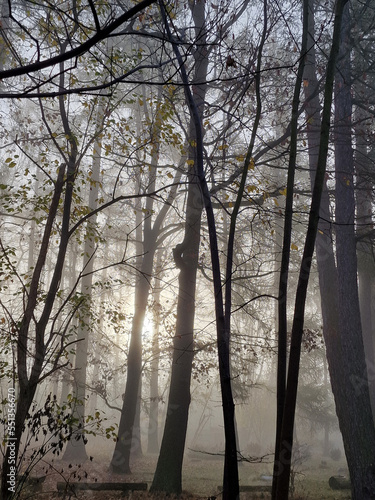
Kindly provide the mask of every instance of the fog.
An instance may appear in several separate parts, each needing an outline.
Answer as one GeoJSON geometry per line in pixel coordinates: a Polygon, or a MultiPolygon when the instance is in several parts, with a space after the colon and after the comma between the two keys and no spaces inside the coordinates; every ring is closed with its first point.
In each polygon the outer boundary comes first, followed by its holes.
{"type": "Polygon", "coordinates": [[[374,204],[374,2],[241,0],[210,2],[204,0],[117,2],[19,2],[3,0],[0,17],[0,345],[1,500],[84,496],[110,499],[127,492],[140,498],[182,496],[229,500],[267,498],[274,500],[349,498],[363,500],[375,499],[375,479],[374,204]]]}

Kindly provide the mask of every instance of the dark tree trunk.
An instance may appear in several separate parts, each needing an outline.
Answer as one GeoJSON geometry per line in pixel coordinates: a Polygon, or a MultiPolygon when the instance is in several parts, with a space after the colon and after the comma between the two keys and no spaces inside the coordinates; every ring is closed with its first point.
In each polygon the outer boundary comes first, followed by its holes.
{"type": "Polygon", "coordinates": [[[189,180],[188,197],[186,211],[185,237],[182,244],[178,245],[174,250],[175,263],[180,270],[176,330],[173,342],[173,355],[171,380],[166,419],[159,457],[152,486],[150,491],[162,491],[169,493],[181,494],[182,488],[182,467],[188,420],[188,414],[190,402],[190,385],[193,359],[194,355],[194,329],[196,278],[198,262],[202,208],[202,200],[200,188],[195,175],[191,175],[189,180]]]}
{"type": "Polygon", "coordinates": [[[357,281],[357,265],[355,227],[355,204],[353,178],[354,166],[351,136],[351,119],[352,109],[350,60],[351,54],[350,29],[351,17],[348,3],[344,12],[341,39],[340,56],[336,78],[335,93],[335,160],[336,182],[336,232],[338,289],[340,348],[342,353],[346,374],[346,382],[341,389],[345,394],[346,407],[342,414],[341,424],[345,450],[351,477],[353,499],[375,498],[375,492],[373,488],[374,479],[370,479],[374,472],[373,467],[375,463],[375,431],[371,408],[362,333],[357,281]]]}
{"type": "Polygon", "coordinates": [[[308,227],[298,281],[292,330],[287,382],[280,445],[280,452],[277,458],[279,471],[276,493],[277,500],[287,500],[289,495],[289,485],[293,444],[293,434],[300,362],[301,347],[307,289],[318,226],[321,197],[324,185],[329,139],[332,97],[336,60],[339,48],[342,11],[347,0],[337,1],[334,28],[330,57],[328,61],[324,97],[324,103],[322,119],[319,151],[310,211],[308,227]]]}
{"type": "MultiPolygon", "coordinates": [[[[281,438],[282,424],[286,390],[287,360],[287,300],[290,254],[292,230],[293,205],[294,195],[294,184],[297,153],[298,131],[298,115],[303,74],[305,62],[308,32],[307,28],[308,16],[308,8],[309,4],[308,0],[304,0],[303,5],[303,27],[302,40],[299,65],[296,80],[292,105],[292,113],[290,125],[291,130],[290,147],[287,182],[287,191],[286,195],[282,252],[278,296],[278,346],[277,369],[277,404],[275,450],[275,458],[279,456],[281,445],[281,438]]],[[[272,498],[276,499],[277,484],[279,476],[279,468],[278,461],[274,460],[274,465],[272,491],[272,498]]]]}
{"type": "MultiPolygon", "coordinates": [[[[356,146],[355,155],[356,193],[357,231],[358,287],[362,331],[370,393],[373,417],[375,416],[375,360],[374,329],[372,313],[372,305],[374,301],[373,288],[375,269],[371,238],[372,224],[372,190],[371,173],[372,165],[369,156],[368,137],[369,131],[368,129],[372,122],[372,117],[359,105],[355,113],[355,128],[356,146]]],[[[369,89],[357,82],[355,86],[355,97],[364,106],[368,105],[367,93],[369,89]]],[[[357,71],[361,68],[356,67],[357,71]]]]}
{"type": "MultiPolygon", "coordinates": [[[[162,491],[169,493],[181,494],[182,488],[182,467],[188,421],[188,415],[190,403],[190,385],[193,359],[194,355],[194,330],[196,279],[198,264],[201,223],[203,204],[201,189],[197,175],[198,171],[196,143],[197,139],[197,132],[193,117],[191,117],[189,128],[189,163],[194,164],[188,175],[188,194],[186,208],[185,235],[182,243],[176,246],[173,251],[176,267],[180,269],[179,280],[179,290],[177,308],[176,332],[173,342],[173,354],[171,380],[166,419],[160,452],[151,491],[162,491]]],[[[195,27],[196,38],[200,40],[194,53],[194,76],[192,86],[201,128],[202,124],[205,96],[207,87],[206,83],[208,60],[207,55],[205,23],[205,1],[197,1],[190,4],[195,27]]]]}
{"type": "MultiPolygon", "coordinates": [[[[347,286],[345,275],[348,270],[342,268],[342,256],[339,272],[341,276],[337,276],[333,247],[328,194],[326,189],[323,193],[320,211],[319,231],[317,235],[316,247],[322,309],[323,329],[332,388],[335,400],[336,408],[344,443],[353,442],[353,446],[361,447],[359,437],[352,434],[352,422],[358,422],[358,411],[363,412],[357,405],[353,384],[352,373],[352,352],[341,343],[342,318],[339,322],[339,309],[343,307],[342,300],[338,297],[346,294],[347,286]],[[338,291],[340,285],[341,292],[338,291]]],[[[318,131],[320,122],[318,94],[316,92],[318,85],[315,68],[314,33],[313,17],[311,17],[310,31],[311,37],[305,75],[306,80],[305,93],[307,101],[306,111],[308,124],[307,132],[308,136],[309,156],[312,181],[315,176],[319,140],[318,131]]],[[[344,164],[350,163],[352,158],[350,129],[350,125],[347,121],[350,110],[350,98],[347,92],[343,102],[347,101],[347,108],[340,105],[340,99],[344,98],[344,92],[340,97],[336,96],[336,115],[341,106],[340,116],[335,116],[341,123],[336,129],[336,135],[344,134],[337,138],[337,148],[343,145],[346,149],[345,155],[342,150],[336,157],[337,162],[342,161],[341,154],[345,157],[344,164]]],[[[342,198],[342,192],[337,192],[338,202],[336,210],[340,210],[348,202],[348,209],[354,224],[354,198],[350,199],[348,190],[353,188],[350,184],[352,177],[351,173],[341,187],[345,192],[346,202],[342,198]]],[[[362,473],[368,468],[368,464],[358,466],[361,462],[350,447],[345,446],[346,453],[353,456],[347,460],[353,475],[363,474],[360,483],[367,475],[362,473]]],[[[341,249],[337,248],[338,253],[345,251],[343,247],[344,234],[338,236],[337,244],[341,240],[341,249]]],[[[347,304],[349,312],[358,309],[358,297],[357,305],[347,304]]],[[[358,331],[353,333],[353,341],[358,342],[358,331]]],[[[336,89],[336,93],[344,87],[342,80],[336,89]]],[[[337,228],[339,232],[348,229],[345,225],[337,228]]],[[[354,269],[351,269],[352,287],[355,274],[354,269]]],[[[360,491],[355,498],[365,498],[360,491]]],[[[347,234],[348,239],[353,238],[353,234],[347,234]]],[[[343,47],[344,54],[349,49],[343,47]]],[[[346,177],[349,172],[341,172],[346,177]]],[[[364,380],[359,377],[360,385],[364,380]]],[[[354,232],[354,225],[350,228],[354,232]]],[[[368,472],[371,476],[371,467],[368,472]]],[[[353,247],[351,251],[353,259],[353,247]]]]}
{"type": "Polygon", "coordinates": [[[127,376],[125,392],[123,404],[119,426],[118,437],[111,462],[111,467],[114,472],[119,473],[130,473],[130,458],[133,432],[133,428],[135,420],[142,365],[142,330],[147,307],[150,282],[149,282],[152,272],[155,246],[148,248],[143,258],[142,266],[140,271],[136,288],[135,299],[135,307],[133,319],[131,337],[128,355],[127,376]]]}

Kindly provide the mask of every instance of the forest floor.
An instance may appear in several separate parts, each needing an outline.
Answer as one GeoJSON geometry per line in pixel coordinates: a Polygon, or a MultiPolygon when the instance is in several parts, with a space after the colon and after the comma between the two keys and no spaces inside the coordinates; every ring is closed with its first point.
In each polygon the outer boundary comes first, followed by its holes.
{"type": "MultiPolygon", "coordinates": [[[[74,499],[111,500],[123,498],[121,492],[83,492],[58,495],[56,486],[58,481],[75,482],[146,482],[150,488],[157,461],[157,456],[142,456],[132,464],[132,474],[123,476],[113,474],[108,468],[110,457],[102,455],[92,461],[88,461],[81,465],[55,460],[53,464],[53,468],[49,467],[45,481],[39,491],[33,491],[27,488],[24,498],[31,498],[43,500],[61,500],[74,499]]],[[[295,490],[292,499],[297,500],[347,500],[351,498],[350,490],[335,491],[330,489],[328,481],[331,476],[343,474],[344,463],[331,460],[310,459],[299,465],[294,475],[295,490]]],[[[222,478],[222,457],[190,453],[184,462],[183,477],[183,485],[184,493],[180,498],[188,500],[221,498],[220,489],[222,478]]],[[[250,463],[244,462],[239,465],[240,485],[256,485],[263,486],[270,485],[268,478],[272,470],[272,465],[268,463],[250,463]]],[[[263,491],[241,493],[241,500],[270,499],[270,494],[263,491]]],[[[134,500],[156,499],[168,498],[163,494],[153,496],[146,492],[134,492],[129,495],[134,500]]],[[[47,467],[46,463],[39,471],[33,471],[32,476],[46,474],[47,467]]]]}

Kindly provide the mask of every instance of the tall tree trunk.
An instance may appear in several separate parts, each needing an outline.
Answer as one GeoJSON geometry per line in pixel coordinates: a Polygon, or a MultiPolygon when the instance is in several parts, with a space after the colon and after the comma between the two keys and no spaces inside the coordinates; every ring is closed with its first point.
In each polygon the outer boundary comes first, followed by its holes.
{"type": "Polygon", "coordinates": [[[346,371],[347,382],[343,389],[346,393],[346,410],[343,414],[345,429],[344,445],[351,477],[353,499],[375,498],[375,431],[371,408],[362,333],[357,281],[357,266],[355,224],[354,169],[351,122],[352,107],[351,88],[351,18],[348,3],[344,12],[341,36],[340,55],[336,77],[335,92],[335,136],[336,208],[336,231],[339,319],[340,346],[343,356],[343,361],[346,371]]]}
{"type": "MultiPolygon", "coordinates": [[[[68,356],[68,365],[62,369],[61,376],[61,389],[60,404],[61,406],[66,404],[68,400],[68,395],[72,393],[73,389],[72,382],[73,380],[71,367],[74,365],[74,354],[69,349],[68,356]]],[[[77,254],[78,254],[76,242],[71,240],[70,242],[67,261],[68,262],[67,271],[69,275],[69,287],[72,291],[76,285],[77,275],[77,254]]],[[[74,332],[74,340],[76,340],[77,322],[77,318],[71,318],[71,331],[74,332]]]]}
{"type": "Polygon", "coordinates": [[[200,188],[195,175],[191,173],[189,181],[188,196],[186,210],[185,236],[183,242],[174,249],[175,263],[180,270],[179,279],[179,288],[177,310],[176,332],[173,341],[173,351],[172,370],[166,420],[160,452],[151,491],[163,491],[170,493],[180,494],[182,490],[182,467],[188,420],[188,413],[190,402],[190,385],[193,359],[194,355],[194,325],[196,278],[198,263],[198,259],[202,205],[200,188]]]}
{"type": "MultiPolygon", "coordinates": [[[[284,406],[285,402],[287,367],[287,326],[288,322],[287,313],[287,299],[290,255],[292,231],[293,203],[294,197],[294,184],[297,154],[298,132],[298,114],[300,101],[300,97],[306,54],[308,31],[308,8],[309,4],[308,0],[304,0],[303,5],[303,24],[302,39],[300,55],[300,60],[297,73],[292,106],[292,114],[290,123],[291,133],[286,195],[283,239],[278,296],[278,343],[277,386],[277,409],[276,424],[275,457],[278,457],[281,449],[281,436],[284,406]]],[[[272,491],[272,499],[276,498],[277,484],[279,477],[279,467],[276,459],[274,465],[272,491]]]]}
{"type": "MultiPolygon", "coordinates": [[[[341,342],[341,329],[342,321],[339,322],[339,310],[338,287],[340,282],[341,293],[345,293],[347,284],[344,282],[342,266],[340,281],[338,282],[333,248],[332,233],[332,225],[330,221],[329,199],[326,188],[321,200],[319,229],[316,242],[316,248],[322,310],[323,330],[332,389],[335,398],[336,410],[344,443],[357,440],[357,436],[353,436],[350,422],[358,422],[357,412],[362,410],[358,407],[353,392],[353,382],[350,378],[352,369],[348,369],[351,365],[352,352],[345,349],[341,342]]],[[[309,27],[310,38],[305,73],[306,83],[304,87],[306,99],[307,131],[311,177],[313,182],[315,176],[319,139],[320,117],[320,107],[318,95],[318,84],[316,76],[313,11],[312,5],[309,27]]],[[[347,459],[352,476],[358,476],[360,469],[366,469],[367,465],[363,467],[354,457],[347,459]]],[[[358,490],[355,498],[365,498],[358,490]]],[[[345,140],[349,140],[347,147],[351,150],[349,133],[345,140]]],[[[352,450],[345,446],[346,453],[352,455],[352,450]]],[[[362,447],[359,440],[355,446],[362,447]]],[[[351,151],[347,151],[350,161],[351,151]]],[[[344,131],[342,123],[339,130],[344,131]]],[[[345,181],[345,190],[349,188],[345,181]]],[[[345,156],[345,163],[349,159],[345,156]]]]}
{"type": "MultiPolygon", "coordinates": [[[[147,307],[150,282],[153,266],[153,261],[155,249],[155,240],[151,245],[144,248],[146,252],[143,257],[141,269],[140,269],[135,292],[135,305],[129,349],[128,353],[127,376],[124,399],[119,426],[118,437],[111,462],[111,467],[114,472],[119,473],[130,473],[130,458],[134,423],[136,414],[137,401],[139,394],[139,387],[142,365],[142,330],[147,307]]],[[[145,234],[145,244],[148,239],[145,234]]]]}
{"type": "MultiPolygon", "coordinates": [[[[151,228],[149,216],[145,221],[142,209],[142,201],[140,197],[135,203],[136,217],[135,242],[135,265],[136,269],[142,269],[143,256],[144,252],[148,250],[148,236],[151,228]]],[[[142,390],[142,377],[140,371],[138,382],[138,390],[135,405],[134,421],[131,428],[124,431],[131,435],[131,456],[135,458],[142,455],[142,448],[140,430],[140,406],[142,390]]],[[[135,314],[143,314],[141,338],[141,344],[143,344],[142,337],[143,327],[147,309],[149,289],[146,284],[145,292],[147,297],[143,308],[138,309],[137,304],[134,304],[134,308],[135,314]]],[[[137,136],[141,137],[142,132],[141,119],[141,105],[138,105],[138,109],[136,113],[136,126],[137,136]]],[[[158,154],[157,154],[153,163],[153,168],[150,173],[150,189],[154,191],[155,185],[155,170],[158,160],[158,154]]],[[[142,192],[142,173],[137,171],[136,176],[137,181],[136,192],[142,192]]],[[[142,278],[151,281],[153,265],[153,256],[150,265],[150,274],[142,278]]],[[[136,288],[139,280],[143,277],[137,275],[135,281],[136,288]]],[[[135,382],[134,376],[128,372],[128,378],[135,382]]],[[[129,396],[129,392],[127,393],[125,387],[125,392],[124,399],[129,396]]],[[[147,202],[152,208],[153,200],[147,202]]],[[[140,352],[140,362],[142,366],[142,355],[140,352]]],[[[140,164],[140,151],[137,155],[140,164]]]]}
{"type": "MultiPolygon", "coordinates": [[[[338,394],[339,375],[342,364],[341,351],[337,348],[338,342],[338,311],[337,288],[337,274],[333,243],[330,203],[328,190],[325,180],[322,194],[319,214],[320,216],[318,230],[316,237],[316,254],[321,302],[321,308],[325,346],[333,394],[338,394]]],[[[320,141],[321,119],[320,113],[321,109],[319,95],[319,85],[316,73],[314,1],[312,0],[309,6],[309,34],[304,79],[304,89],[306,109],[307,136],[311,185],[313,188],[317,167],[320,141]]]]}
{"type": "MultiPolygon", "coordinates": [[[[159,457],[152,485],[150,491],[163,491],[169,493],[181,494],[182,488],[182,466],[185,446],[190,400],[190,385],[194,352],[194,328],[196,279],[198,264],[201,222],[203,203],[200,185],[197,175],[198,170],[196,150],[196,129],[194,120],[191,116],[189,128],[189,157],[188,190],[184,239],[173,251],[176,267],[180,269],[179,280],[179,288],[177,308],[176,333],[173,342],[173,354],[171,380],[166,419],[159,457]]],[[[194,53],[194,76],[192,86],[200,121],[202,125],[205,95],[207,86],[206,82],[208,61],[207,57],[205,15],[205,1],[193,1],[190,5],[194,22],[196,38],[199,42],[194,53]]]]}
{"type": "MultiPolygon", "coordinates": [[[[142,363],[142,331],[147,308],[150,285],[153,269],[153,263],[156,246],[156,237],[151,228],[151,218],[150,214],[144,221],[140,199],[136,204],[136,265],[138,272],[135,283],[134,306],[134,311],[127,363],[127,372],[125,390],[117,440],[111,463],[111,467],[114,472],[121,474],[131,472],[130,465],[131,454],[140,444],[140,439],[138,443],[135,435],[137,431],[136,424],[137,408],[139,404],[142,363]]],[[[156,149],[152,158],[152,166],[149,183],[150,191],[155,189],[155,171],[158,161],[159,141],[156,141],[156,149]]],[[[147,205],[151,215],[153,200],[147,198],[147,205]]],[[[137,114],[137,128],[140,134],[140,108],[137,114]]],[[[138,172],[138,190],[141,191],[140,172],[138,172]]]]}
{"type": "Polygon", "coordinates": [[[289,485],[293,444],[293,435],[298,382],[305,307],[308,283],[318,227],[321,197],[324,185],[329,139],[332,97],[336,61],[339,48],[342,13],[346,0],[337,0],[332,45],[327,67],[319,151],[307,231],[298,281],[292,330],[286,392],[285,399],[280,444],[280,452],[277,458],[279,471],[276,493],[276,500],[287,500],[289,495],[289,485]]]}
{"type": "MultiPolygon", "coordinates": [[[[356,147],[355,154],[356,198],[357,228],[356,232],[357,238],[358,278],[358,288],[363,340],[365,353],[373,417],[375,416],[375,361],[374,328],[372,314],[373,293],[372,289],[375,275],[375,268],[370,233],[372,229],[372,184],[370,178],[372,165],[369,159],[368,137],[368,128],[372,121],[372,117],[359,105],[355,113],[355,129],[356,147]]],[[[354,85],[356,98],[364,107],[367,103],[365,86],[358,82],[354,85]]]]}

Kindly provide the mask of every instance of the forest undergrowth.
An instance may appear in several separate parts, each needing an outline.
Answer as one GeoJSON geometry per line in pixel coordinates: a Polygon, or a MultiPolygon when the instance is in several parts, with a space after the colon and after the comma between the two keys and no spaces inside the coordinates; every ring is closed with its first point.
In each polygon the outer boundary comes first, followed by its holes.
{"type": "MultiPolygon", "coordinates": [[[[25,499],[52,500],[84,499],[97,500],[101,499],[112,500],[120,498],[130,498],[134,500],[152,499],[157,500],[167,498],[171,499],[178,498],[164,493],[152,494],[147,491],[134,491],[126,495],[120,492],[102,491],[91,491],[61,494],[57,493],[57,482],[73,483],[78,482],[84,483],[89,482],[101,483],[114,482],[138,482],[147,483],[149,488],[153,478],[157,456],[144,455],[132,462],[132,475],[120,475],[110,472],[108,457],[103,453],[82,464],[71,463],[60,460],[41,462],[38,467],[33,470],[31,477],[45,477],[43,483],[37,489],[33,486],[25,487],[21,498],[25,499]]],[[[328,484],[328,480],[332,475],[345,474],[345,464],[331,460],[309,459],[295,469],[294,474],[294,491],[291,500],[350,500],[350,490],[336,491],[331,490],[328,484]]],[[[218,456],[208,457],[191,453],[184,462],[183,481],[183,494],[178,497],[182,500],[215,499],[221,499],[220,486],[222,475],[222,458],[218,456]]],[[[244,462],[239,465],[240,483],[242,487],[258,485],[262,487],[263,491],[244,491],[240,493],[240,500],[269,500],[272,496],[263,489],[270,484],[269,480],[271,464],[263,463],[248,463],[244,462]]]]}

